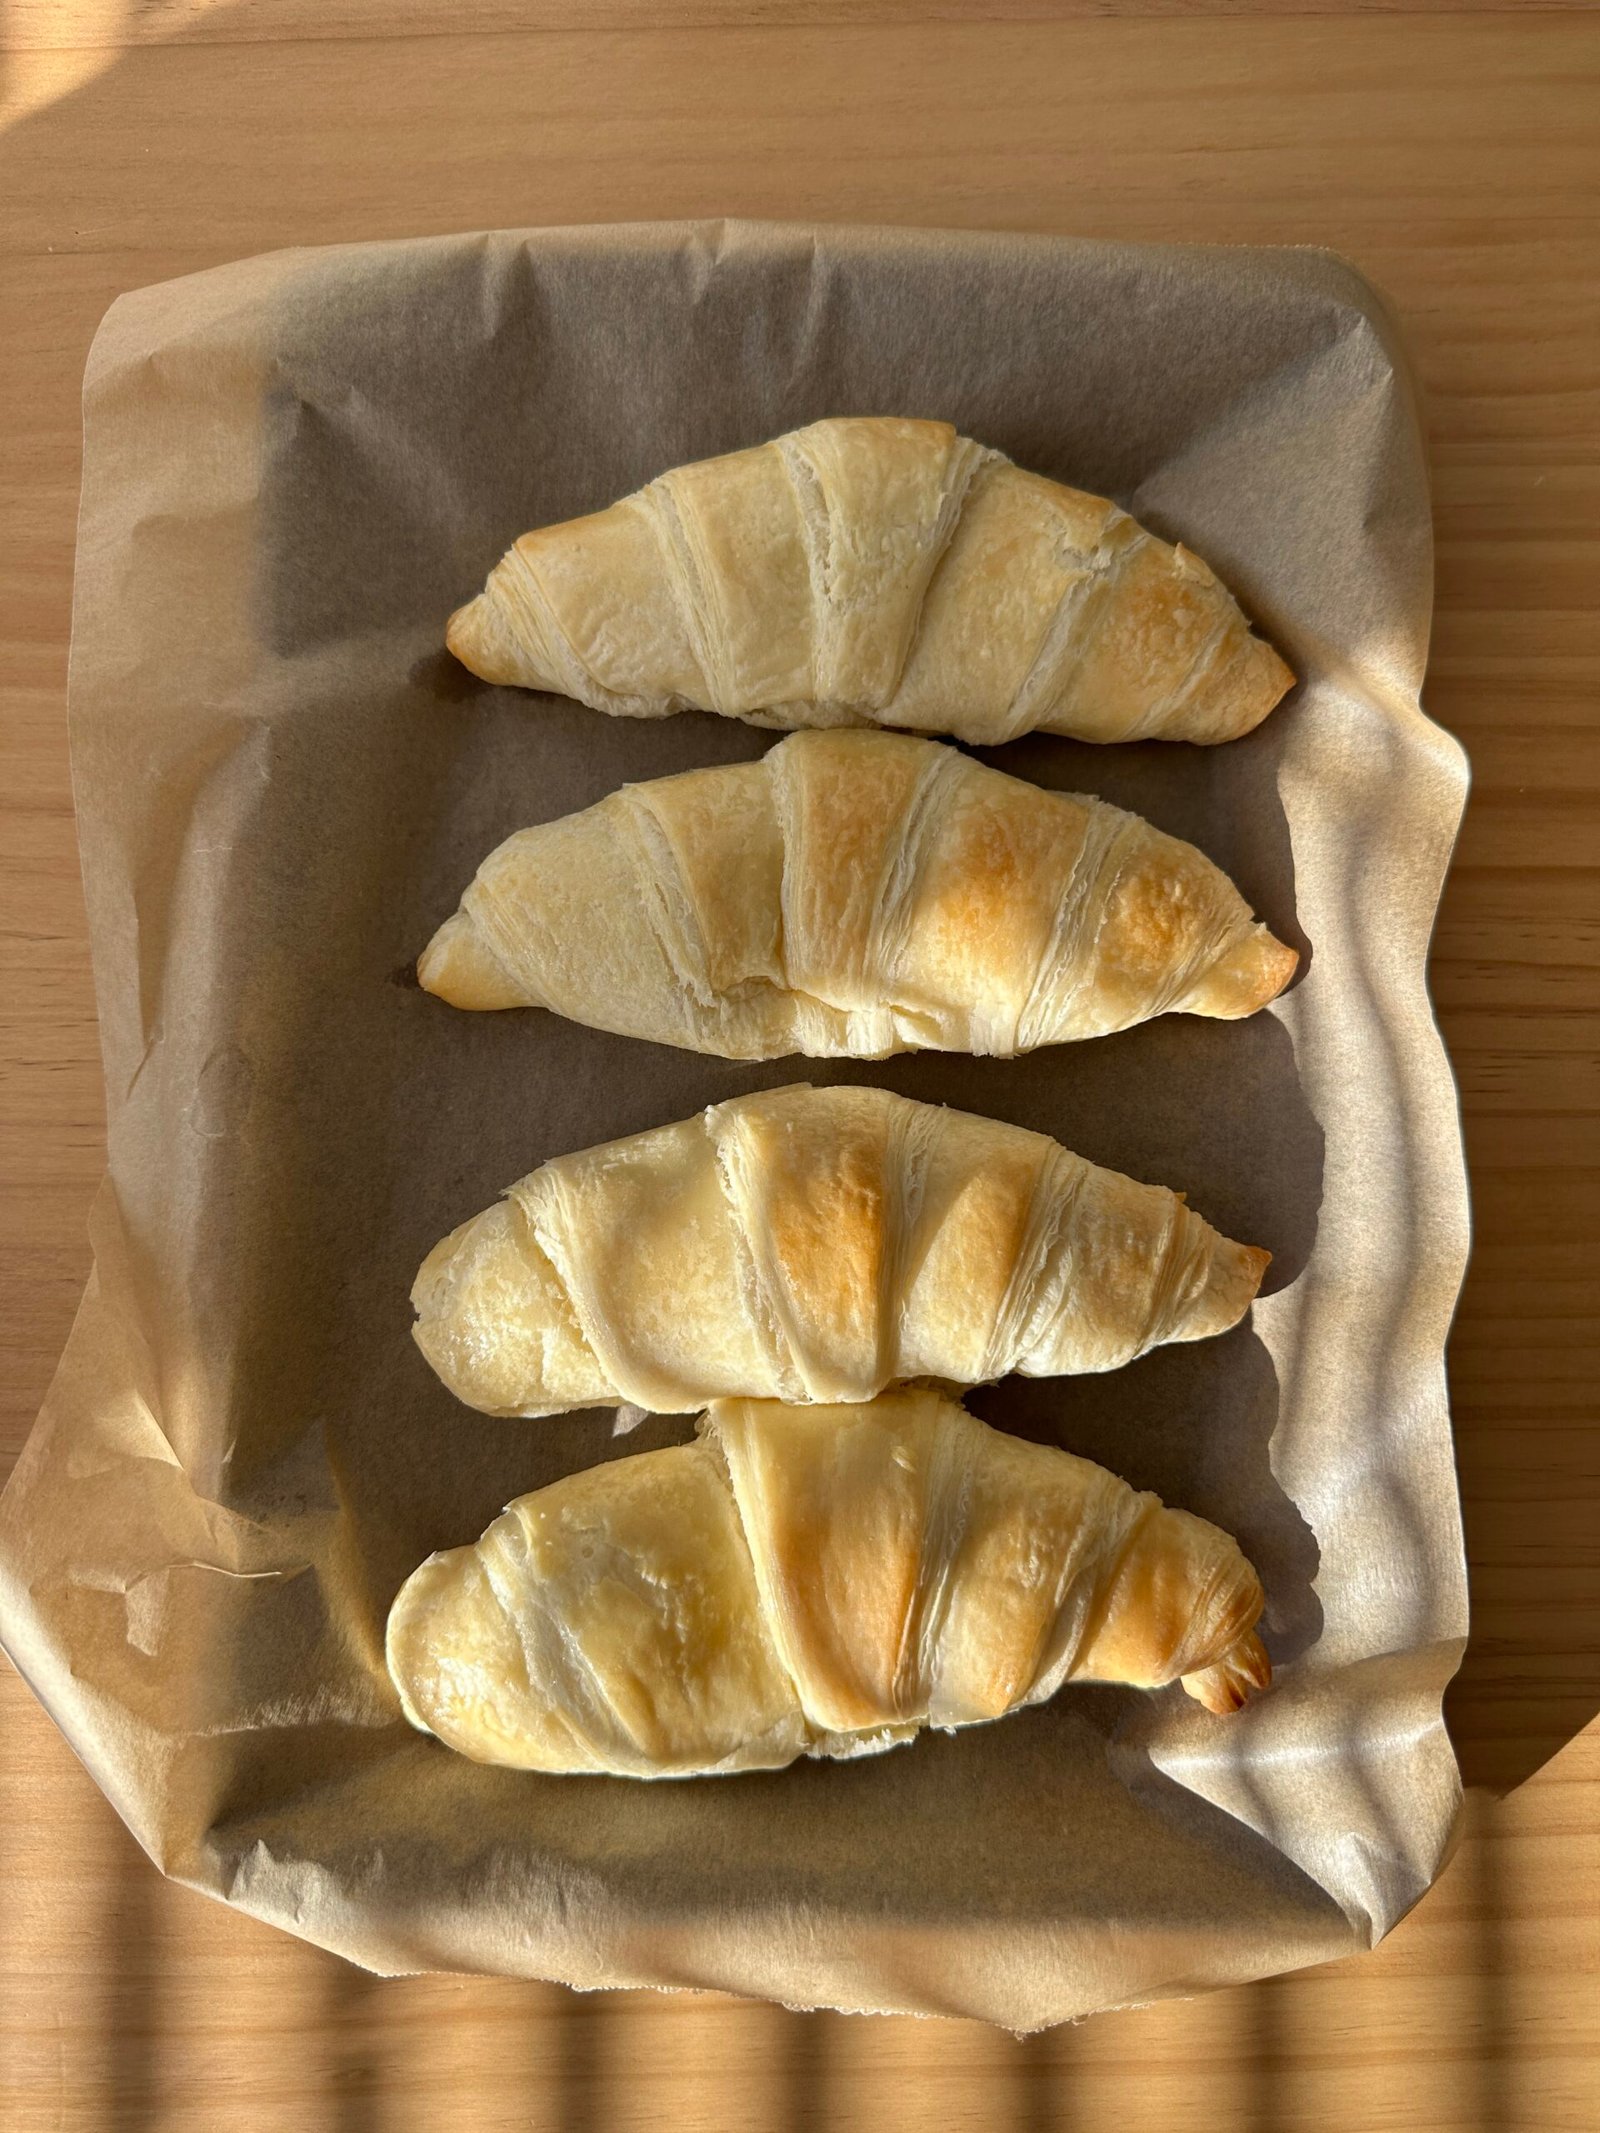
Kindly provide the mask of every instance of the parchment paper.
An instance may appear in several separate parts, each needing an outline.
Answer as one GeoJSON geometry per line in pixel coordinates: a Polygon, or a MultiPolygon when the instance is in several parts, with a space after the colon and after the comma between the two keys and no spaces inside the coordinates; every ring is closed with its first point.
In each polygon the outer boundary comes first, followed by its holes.
{"type": "Polygon", "coordinates": [[[71,687],[72,750],[108,1088],[110,1168],[92,1219],[95,1267],[57,1378],[0,1511],[0,1623],[6,1648],[161,1870],[384,1973],[430,1967],[738,1991],[806,2005],[975,2014],[1019,2029],[1332,1957],[1375,1941],[1427,1888],[1449,1844],[1459,1785],[1439,1710],[1466,1631],[1465,1579],[1441,1353],[1468,1241],[1455,1093],[1424,990],[1429,932],[1467,781],[1462,751],[1420,713],[1432,572],[1424,460],[1403,361],[1379,300],[1349,267],[1315,252],[1167,249],[904,231],[725,224],[546,231],[277,254],[123,297],[91,355],[71,687]],[[1112,1378],[1005,1383],[974,1398],[986,1418],[1087,1454],[1235,1532],[1264,1575],[1278,1687],[1239,1718],[1217,1720],[1174,1692],[1067,1691],[1050,1707],[864,1762],[678,1785],[538,1777],[477,1768],[405,1727],[381,1666],[387,1602],[423,1554],[473,1537],[510,1497],[585,1464],[687,1435],[682,1419],[614,1438],[607,1413],[511,1424],[457,1406],[409,1340],[408,1283],[435,1239],[547,1156],[680,1117],[741,1090],[803,1078],[867,1079],[1043,1129],[1094,1160],[1182,1189],[1223,1230],[1277,1254],[1252,1320],[1221,1341],[1162,1351],[1112,1378]],[[465,1016],[416,990],[410,964],[494,841],[642,777],[758,755],[772,736],[705,715],[642,724],[476,683],[441,652],[443,618],[526,527],[601,506],[675,462],[741,446],[830,413],[942,416],[1043,473],[1108,494],[1211,559],[1306,679],[1254,736],[1218,750],[1024,740],[990,758],[1048,786],[1102,793],[1203,846],[1309,965],[1277,1008],[1238,1026],[1181,1018],[1009,1063],[927,1055],[864,1067],[732,1065],[589,1031],[539,1013],[465,1016]]]}

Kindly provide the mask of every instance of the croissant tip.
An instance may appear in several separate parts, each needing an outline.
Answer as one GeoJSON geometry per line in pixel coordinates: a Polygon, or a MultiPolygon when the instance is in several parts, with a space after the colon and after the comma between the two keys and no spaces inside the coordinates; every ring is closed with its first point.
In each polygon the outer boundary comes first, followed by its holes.
{"type": "Polygon", "coordinates": [[[528,670],[490,592],[486,591],[457,609],[449,616],[445,631],[446,648],[471,674],[494,685],[530,685],[535,678],[528,670]]]}
{"type": "Polygon", "coordinates": [[[440,978],[440,965],[442,958],[441,941],[442,927],[417,959],[415,966],[415,978],[420,989],[437,997],[444,996],[440,978]]]}
{"type": "Polygon", "coordinates": [[[1214,1665],[1182,1677],[1182,1686],[1189,1695],[1215,1714],[1226,1715],[1236,1712],[1272,1685],[1273,1673],[1269,1655],[1254,1628],[1243,1635],[1214,1665]]]}
{"type": "Polygon", "coordinates": [[[1227,1332],[1242,1321],[1256,1297],[1272,1257],[1270,1251],[1218,1237],[1214,1243],[1205,1280],[1179,1324],[1168,1337],[1180,1341],[1205,1339],[1227,1332]]]}
{"type": "Polygon", "coordinates": [[[1261,996],[1257,1004],[1263,1007],[1283,992],[1297,973],[1301,959],[1298,951],[1263,928],[1261,959],[1261,996]]]}
{"type": "Polygon", "coordinates": [[[1260,1247],[1236,1246],[1237,1283],[1233,1290],[1231,1301],[1236,1308],[1229,1325],[1239,1323],[1256,1299],[1273,1257],[1272,1252],[1260,1247]]]}
{"type": "Polygon", "coordinates": [[[420,989],[461,1010],[489,1011],[527,1005],[527,995],[511,979],[466,912],[458,911],[438,929],[415,966],[420,989]]]}
{"type": "Polygon", "coordinates": [[[1181,1003],[1185,1010],[1220,1020],[1245,1019],[1261,1010],[1284,991],[1300,967],[1299,952],[1277,938],[1265,925],[1257,925],[1206,972],[1181,1003]]]}
{"type": "Polygon", "coordinates": [[[1247,641],[1254,654],[1254,671],[1246,688],[1242,691],[1238,715],[1238,731],[1240,735],[1253,730],[1263,722],[1297,684],[1298,676],[1269,641],[1252,633],[1247,641]]]}
{"type": "Polygon", "coordinates": [[[470,670],[476,672],[471,653],[478,633],[474,627],[474,612],[480,601],[476,598],[451,612],[445,627],[445,644],[448,651],[470,670]]]}

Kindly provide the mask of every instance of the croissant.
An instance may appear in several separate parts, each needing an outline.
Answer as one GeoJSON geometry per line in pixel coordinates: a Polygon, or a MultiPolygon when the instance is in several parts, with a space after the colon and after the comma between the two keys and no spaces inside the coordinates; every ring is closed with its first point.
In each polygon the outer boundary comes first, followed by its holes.
{"type": "Polygon", "coordinates": [[[855,731],[794,734],[756,763],[709,768],[622,789],[584,812],[516,834],[494,850],[417,965],[424,988],[465,1009],[539,1005],[604,1029],[732,1058],[881,1056],[921,1047],[1005,1055],[1121,1029],[1171,1009],[1230,1019],[1253,1013],[1284,987],[1298,957],[1255,920],[1233,884],[1196,849],[1099,800],[1047,793],[937,744],[905,736],[855,731]]]}
{"type": "Polygon", "coordinates": [[[776,727],[883,724],[993,745],[1038,728],[1100,743],[1155,738],[1211,743],[1235,738],[1261,722],[1295,678],[1199,557],[1155,538],[1113,504],[1026,472],[941,422],[859,417],[819,422],[753,449],[676,468],[603,512],[524,534],[491,573],[484,592],[450,617],[446,643],[481,678],[566,694],[604,712],[651,718],[691,706],[776,727]]]}
{"type": "Polygon", "coordinates": [[[1231,1328],[1247,1311],[1271,1255],[1224,1239],[1175,1194],[1097,1167],[1029,1130],[871,1088],[797,1086],[730,1099],[693,1118],[546,1163],[432,1250],[412,1289],[418,1345],[444,1383],[472,1407],[520,1417],[629,1401],[658,1412],[689,1412],[724,1396],[815,1403],[868,1400],[893,1381],[928,1378],[969,1386],[1015,1371],[1034,1376],[1111,1370],[1157,1344],[1202,1338],[1231,1328]]]}
{"type": "Polygon", "coordinates": [[[1176,1680],[1212,1712],[1233,1711],[1272,1678],[1256,1628],[1264,1604],[1259,1579],[1230,1536],[1066,1452],[1002,1435],[932,1391],[903,1391],[864,1405],[795,1410],[750,1400],[713,1406],[695,1443],[627,1458],[571,1476],[515,1501],[475,1544],[431,1556],[402,1587],[387,1621],[388,1666],[409,1721],[476,1761],[554,1772],[676,1778],[782,1766],[801,1756],[851,1756],[882,1751],[928,1725],[953,1730],[1044,1700],[1070,1679],[1158,1687],[1176,1680]]]}

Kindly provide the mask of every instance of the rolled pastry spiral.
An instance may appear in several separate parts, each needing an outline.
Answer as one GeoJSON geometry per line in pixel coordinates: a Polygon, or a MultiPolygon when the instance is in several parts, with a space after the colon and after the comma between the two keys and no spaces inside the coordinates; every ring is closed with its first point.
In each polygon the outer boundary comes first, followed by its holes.
{"type": "Polygon", "coordinates": [[[731,1058],[882,1056],[926,1047],[1005,1056],[1119,1030],[1170,1010],[1231,1019],[1253,1013],[1286,985],[1298,958],[1255,919],[1231,881],[1195,848],[1098,799],[1045,792],[928,740],[855,731],[794,734],[756,763],[714,767],[624,788],[583,812],[515,834],[493,851],[417,965],[422,987],[465,1009],[539,1005],[594,1027],[731,1058]]]}
{"type": "Polygon", "coordinates": [[[755,448],[675,468],[604,511],[524,534],[491,573],[484,591],[450,618],[446,642],[463,664],[488,681],[565,694],[606,713],[649,718],[692,707],[779,728],[875,724],[998,744],[1037,728],[1100,743],[1152,738],[1217,743],[1251,730],[1295,680],[1199,556],[1154,537],[1112,503],[1027,472],[939,421],[854,417],[821,421],[755,448]]]}
{"type": "Polygon", "coordinates": [[[433,1249],[413,1285],[417,1343],[440,1378],[463,1401],[486,1412],[527,1417],[628,1401],[659,1412],[691,1412],[720,1397],[821,1404],[868,1400],[893,1382],[924,1379],[971,1386],[1014,1372],[1037,1376],[1112,1370],[1158,1344],[1209,1337],[1234,1325],[1251,1305],[1270,1254],[1223,1238],[1176,1194],[1095,1166],[1039,1133],[871,1088],[798,1086],[731,1099],[693,1118],[546,1163],[433,1249]]]}
{"type": "Polygon", "coordinates": [[[1078,1457],[996,1432],[934,1392],[898,1391],[867,1405],[796,1409],[745,1400],[712,1407],[695,1443],[621,1459],[568,1477],[513,1503],[476,1544],[431,1556],[402,1587],[389,1616],[386,1657],[408,1719],[473,1760],[535,1770],[665,1779],[783,1766],[800,1756],[852,1756],[885,1750],[923,1728],[971,1726],[1052,1697],[1065,1682],[1113,1682],[1153,1689],[1176,1680],[1210,1711],[1230,1712],[1271,1681],[1270,1663],[1255,1630],[1264,1602],[1258,1577],[1230,1536],[1078,1457]]]}

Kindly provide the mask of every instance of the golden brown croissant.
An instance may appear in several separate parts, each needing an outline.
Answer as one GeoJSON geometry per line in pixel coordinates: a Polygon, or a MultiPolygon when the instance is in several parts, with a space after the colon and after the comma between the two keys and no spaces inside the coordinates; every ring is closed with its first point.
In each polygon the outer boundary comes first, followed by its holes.
{"type": "Polygon", "coordinates": [[[1015,1371],[1034,1376],[1111,1370],[1158,1344],[1202,1338],[1231,1328],[1247,1311],[1271,1255],[1224,1239],[1174,1193],[1095,1166],[1038,1133],[870,1088],[798,1086],[731,1099],[691,1119],[549,1162],[434,1248],[413,1286],[417,1341],[438,1375],[466,1403],[494,1414],[533,1416],[627,1401],[661,1412],[688,1412],[724,1396],[815,1402],[869,1399],[894,1381],[925,1378],[971,1386],[1015,1371]]]}
{"type": "Polygon", "coordinates": [[[902,1390],[863,1406],[798,1409],[741,1400],[712,1408],[695,1443],[627,1458],[574,1475],[516,1501],[475,1544],[432,1556],[404,1585],[388,1617],[387,1661],[408,1719],[474,1760],[536,1770],[670,1778],[783,1766],[801,1755],[850,1756],[884,1750],[928,1725],[952,1730],[1049,1698],[1068,1680],[1182,1687],[1211,1711],[1233,1711],[1271,1680],[1270,1662],[1255,1632],[1264,1601],[1256,1574],[1231,1537],[1073,1455],[997,1433],[934,1392],[902,1390]]]}
{"type": "Polygon", "coordinates": [[[494,850],[417,965],[424,988],[471,1010],[539,1005],[602,1029],[734,1058],[882,1056],[916,1047],[1006,1055],[1117,1030],[1172,1009],[1231,1019],[1254,1013],[1284,987],[1298,958],[1253,917],[1234,885],[1195,848],[1100,800],[1047,793],[928,740],[857,731],[795,734],[756,763],[709,768],[622,789],[584,812],[516,834],[494,850]]]}
{"type": "Polygon", "coordinates": [[[995,745],[1037,728],[1098,742],[1158,738],[1212,743],[1234,738],[1260,723],[1295,677],[1198,556],[1158,540],[1111,503],[1025,472],[941,422],[858,417],[822,421],[750,450],[676,468],[603,512],[524,534],[490,575],[485,591],[451,617],[446,642],[483,679],[570,695],[601,711],[649,718],[692,706],[777,727],[882,724],[995,745]]]}

